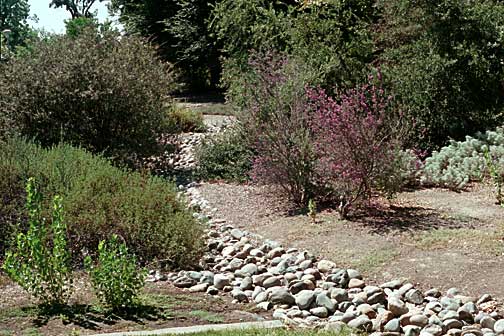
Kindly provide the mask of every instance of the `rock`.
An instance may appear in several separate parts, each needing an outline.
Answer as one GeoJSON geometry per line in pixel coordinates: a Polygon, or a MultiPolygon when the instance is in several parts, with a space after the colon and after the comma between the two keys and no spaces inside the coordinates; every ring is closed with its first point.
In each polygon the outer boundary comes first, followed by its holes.
{"type": "Polygon", "coordinates": [[[231,297],[239,302],[248,302],[248,298],[246,294],[241,290],[238,288],[234,288],[231,292],[231,297]]]}
{"type": "Polygon", "coordinates": [[[253,287],[253,282],[251,276],[243,278],[243,279],[240,285],[240,289],[243,290],[251,290],[253,287]]]}
{"type": "Polygon", "coordinates": [[[358,279],[362,280],[362,276],[358,270],[352,269],[348,269],[346,270],[350,279],[358,279]]]}
{"type": "Polygon", "coordinates": [[[201,283],[206,283],[212,285],[213,285],[214,281],[214,273],[209,271],[204,271],[200,273],[202,274],[202,276],[200,280],[201,283]]]}
{"type": "Polygon", "coordinates": [[[281,247],[278,247],[274,248],[267,253],[267,259],[274,259],[274,258],[282,256],[285,252],[285,250],[281,247]]]}
{"type": "Polygon", "coordinates": [[[279,288],[275,288],[271,291],[271,295],[269,299],[269,301],[273,303],[274,304],[285,304],[290,306],[294,305],[296,300],[295,299],[293,295],[291,295],[287,289],[280,287],[279,288]]]}
{"type": "Polygon", "coordinates": [[[351,328],[357,329],[362,331],[369,332],[373,329],[373,324],[371,320],[366,316],[360,316],[348,322],[348,326],[351,328]]]}
{"type": "Polygon", "coordinates": [[[258,294],[265,291],[264,288],[260,287],[261,286],[256,286],[254,289],[251,297],[253,298],[251,299],[255,299],[258,294]]]}
{"type": "Polygon", "coordinates": [[[268,311],[273,308],[273,304],[271,302],[265,301],[256,305],[257,308],[261,310],[268,311]]]}
{"type": "Polygon", "coordinates": [[[403,327],[404,336],[419,336],[421,331],[421,328],[417,326],[410,325],[403,327]]]}
{"type": "Polygon", "coordinates": [[[482,328],[486,328],[494,330],[495,323],[497,322],[495,321],[496,320],[489,316],[486,316],[481,319],[480,324],[482,328]]]}
{"type": "Polygon", "coordinates": [[[441,305],[446,309],[456,311],[460,308],[461,304],[461,303],[458,299],[447,297],[442,297],[440,301],[441,305]]]}
{"type": "Polygon", "coordinates": [[[431,297],[438,298],[441,296],[441,291],[438,289],[436,287],[425,292],[425,296],[431,297]]]}
{"type": "Polygon", "coordinates": [[[338,334],[342,333],[342,331],[346,328],[346,324],[344,322],[338,321],[333,321],[335,322],[330,322],[325,325],[324,330],[334,332],[332,333],[338,334]]]}
{"type": "Polygon", "coordinates": [[[272,275],[268,273],[264,273],[259,275],[254,275],[252,276],[253,282],[254,285],[259,286],[263,286],[264,281],[268,278],[272,276],[272,275]]]}
{"type": "Polygon", "coordinates": [[[387,282],[380,285],[381,288],[396,289],[402,286],[403,282],[404,281],[398,280],[393,280],[388,282],[387,282]]]}
{"type": "Polygon", "coordinates": [[[377,316],[377,314],[375,310],[368,304],[362,304],[358,306],[357,307],[357,312],[361,315],[366,315],[368,318],[373,319],[377,316]]]}
{"type": "Polygon", "coordinates": [[[500,335],[500,334],[504,334],[504,319],[501,319],[495,322],[493,330],[494,330],[495,334],[500,335]]]}
{"type": "Polygon", "coordinates": [[[333,269],[336,268],[336,264],[334,262],[327,260],[322,260],[317,263],[317,268],[320,272],[324,273],[328,273],[329,272],[333,269]]]}
{"type": "Polygon", "coordinates": [[[344,288],[347,287],[350,279],[346,270],[338,270],[338,271],[334,273],[327,276],[326,281],[333,282],[344,288]]]}
{"type": "Polygon", "coordinates": [[[479,305],[483,304],[484,303],[488,302],[492,300],[492,296],[489,294],[485,294],[481,296],[478,300],[476,304],[479,305]]]}
{"type": "Polygon", "coordinates": [[[286,310],[280,309],[276,309],[273,313],[273,318],[278,319],[283,319],[287,318],[285,311],[286,310]]]}
{"type": "Polygon", "coordinates": [[[425,327],[422,331],[430,334],[434,336],[441,336],[443,333],[443,329],[441,326],[437,325],[432,325],[425,327]]]}
{"type": "Polygon", "coordinates": [[[414,314],[416,315],[412,315],[409,319],[409,321],[411,325],[415,325],[423,328],[425,326],[428,324],[429,320],[427,316],[420,314],[414,314]]]}
{"type": "Polygon", "coordinates": [[[219,291],[216,287],[212,286],[209,286],[206,291],[207,294],[212,295],[217,295],[219,291]]]}
{"type": "Polygon", "coordinates": [[[234,246],[228,246],[224,248],[221,253],[224,256],[231,256],[235,254],[236,252],[234,246]]]}
{"type": "Polygon", "coordinates": [[[336,309],[336,304],[328,297],[326,293],[322,292],[323,293],[318,294],[316,298],[316,305],[320,307],[323,307],[327,309],[329,313],[334,313],[334,312],[336,309]]]}
{"type": "Polygon", "coordinates": [[[462,331],[459,329],[449,329],[446,334],[450,336],[460,336],[462,331]]]}
{"type": "Polygon", "coordinates": [[[277,276],[274,276],[270,277],[265,280],[264,279],[263,286],[265,288],[269,288],[279,286],[282,284],[280,278],[276,277],[277,276]]]}
{"type": "Polygon", "coordinates": [[[195,285],[189,288],[189,292],[195,293],[196,292],[205,292],[208,288],[210,285],[207,283],[202,283],[195,285]]]}
{"type": "Polygon", "coordinates": [[[451,288],[447,290],[447,296],[450,297],[455,297],[455,296],[460,294],[460,293],[459,289],[455,288],[451,288]]]}
{"type": "Polygon", "coordinates": [[[250,276],[257,274],[258,270],[258,269],[257,265],[250,263],[241,268],[241,272],[244,274],[248,274],[250,276]]]}
{"type": "Polygon", "coordinates": [[[362,280],[355,278],[350,278],[348,285],[348,288],[364,288],[365,286],[364,280],[363,282],[362,280]]]}
{"type": "Polygon", "coordinates": [[[341,321],[348,324],[348,322],[349,322],[354,319],[358,317],[359,316],[357,312],[353,311],[348,311],[350,312],[345,312],[341,318],[341,321]]]}
{"type": "Polygon", "coordinates": [[[202,273],[194,271],[190,271],[186,273],[186,276],[198,282],[199,282],[202,277],[202,273]]]}
{"type": "Polygon", "coordinates": [[[310,290],[301,290],[295,297],[295,302],[298,307],[302,310],[306,310],[310,308],[316,297],[314,292],[310,290]]]}
{"type": "Polygon", "coordinates": [[[245,234],[244,232],[240,230],[235,228],[230,231],[230,235],[234,238],[238,240],[245,236],[245,234]]]}
{"type": "Polygon", "coordinates": [[[369,297],[368,296],[367,303],[368,303],[372,305],[374,304],[387,302],[386,301],[386,298],[384,293],[382,292],[377,292],[379,293],[375,293],[369,297]]]}
{"type": "Polygon", "coordinates": [[[389,298],[387,309],[392,312],[393,316],[400,316],[405,314],[408,313],[409,309],[408,309],[403,301],[399,299],[393,297],[389,298]]]}
{"type": "Polygon", "coordinates": [[[412,289],[407,292],[406,291],[405,297],[406,301],[417,305],[422,304],[423,300],[423,295],[421,291],[417,289],[412,289]]]}
{"type": "Polygon", "coordinates": [[[305,270],[311,267],[312,267],[313,263],[311,260],[306,260],[302,261],[299,265],[299,268],[303,270],[305,270]]]}
{"type": "Polygon", "coordinates": [[[320,318],[326,318],[329,314],[328,310],[324,307],[317,307],[309,310],[311,314],[320,318]]]}
{"type": "Polygon", "coordinates": [[[259,293],[255,296],[254,301],[256,303],[260,303],[264,302],[268,300],[268,292],[264,291],[259,293]]]}
{"type": "Polygon", "coordinates": [[[338,303],[349,300],[348,293],[345,289],[339,288],[332,288],[330,294],[331,292],[330,296],[331,298],[336,300],[338,303]]]}
{"type": "Polygon", "coordinates": [[[230,285],[230,278],[227,276],[223,274],[216,274],[214,277],[214,284],[213,284],[217,289],[221,290],[225,287],[230,285]]]}
{"type": "Polygon", "coordinates": [[[393,332],[400,332],[401,330],[399,319],[396,318],[389,321],[389,322],[385,324],[384,329],[384,331],[393,332]]]}
{"type": "Polygon", "coordinates": [[[452,329],[459,329],[463,327],[463,323],[460,321],[456,319],[448,319],[443,321],[443,325],[447,330],[452,329]]]}
{"type": "Polygon", "coordinates": [[[197,282],[193,279],[190,278],[186,276],[184,276],[175,280],[173,283],[174,286],[180,288],[188,288],[193,286],[196,285],[197,282]]]}

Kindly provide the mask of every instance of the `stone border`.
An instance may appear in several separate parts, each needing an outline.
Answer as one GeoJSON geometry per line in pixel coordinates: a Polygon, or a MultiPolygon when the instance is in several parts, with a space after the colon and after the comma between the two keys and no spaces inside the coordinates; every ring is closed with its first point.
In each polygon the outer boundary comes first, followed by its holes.
{"type": "Polygon", "coordinates": [[[279,320],[272,320],[274,321],[251,322],[238,323],[226,324],[204,325],[186,327],[168,328],[149,331],[144,331],[122,332],[101,334],[89,335],[92,336],[154,336],[169,335],[190,334],[214,331],[233,330],[256,329],[266,329],[283,328],[284,326],[283,322],[279,320]]]}

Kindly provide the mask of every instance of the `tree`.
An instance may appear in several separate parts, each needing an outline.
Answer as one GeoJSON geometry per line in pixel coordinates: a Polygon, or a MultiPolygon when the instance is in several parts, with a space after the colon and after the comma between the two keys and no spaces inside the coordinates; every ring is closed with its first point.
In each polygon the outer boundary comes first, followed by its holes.
{"type": "Polygon", "coordinates": [[[110,9],[119,15],[119,19],[128,33],[141,35],[149,38],[159,46],[159,53],[160,57],[176,66],[180,72],[183,80],[191,90],[198,90],[210,86],[211,88],[216,86],[219,80],[220,70],[220,48],[215,39],[207,27],[212,8],[216,1],[190,0],[111,0],[110,9]]]}
{"type": "Polygon", "coordinates": [[[106,0],[52,0],[49,6],[56,8],[63,8],[70,12],[72,19],[82,17],[91,18],[95,15],[91,10],[92,6],[97,2],[95,1],[102,2],[106,0]]]}
{"type": "Polygon", "coordinates": [[[28,0],[2,0],[0,3],[0,31],[8,30],[12,31],[7,42],[11,51],[15,46],[22,45],[30,30],[27,21],[29,14],[29,8],[28,0]]]}

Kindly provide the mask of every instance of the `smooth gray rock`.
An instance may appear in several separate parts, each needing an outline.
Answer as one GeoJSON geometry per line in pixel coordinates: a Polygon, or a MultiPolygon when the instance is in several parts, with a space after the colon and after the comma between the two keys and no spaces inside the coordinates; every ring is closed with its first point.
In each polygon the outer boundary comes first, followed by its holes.
{"type": "Polygon", "coordinates": [[[494,323],[494,327],[493,329],[495,333],[495,334],[500,335],[500,334],[504,334],[504,319],[500,319],[494,323]]]}
{"type": "Polygon", "coordinates": [[[316,305],[320,307],[323,307],[327,309],[329,313],[334,313],[336,309],[336,304],[328,297],[326,293],[322,292],[323,293],[318,294],[316,298],[316,305]]]}
{"type": "Polygon", "coordinates": [[[398,318],[394,318],[385,324],[384,329],[384,331],[393,332],[400,332],[401,330],[401,328],[400,323],[398,318]]]}
{"type": "Polygon", "coordinates": [[[248,302],[248,298],[246,294],[240,289],[238,288],[234,288],[231,292],[231,294],[232,298],[240,302],[248,302]]]}
{"type": "Polygon", "coordinates": [[[207,283],[202,283],[195,285],[189,288],[189,292],[193,293],[198,292],[206,292],[206,291],[210,285],[207,283]]]}
{"type": "Polygon", "coordinates": [[[245,236],[245,234],[244,232],[240,230],[235,228],[230,231],[230,235],[234,238],[238,240],[245,236]]]}
{"type": "Polygon", "coordinates": [[[270,277],[265,280],[264,281],[262,286],[265,288],[270,288],[272,287],[281,286],[281,282],[280,278],[276,277],[277,276],[273,276],[271,277],[270,277]]]}
{"type": "Polygon", "coordinates": [[[421,331],[421,328],[417,326],[409,325],[403,327],[403,331],[405,336],[419,336],[421,331]]]}
{"type": "Polygon", "coordinates": [[[496,322],[493,318],[489,316],[486,316],[481,319],[480,324],[482,328],[486,328],[494,330],[494,326],[496,322]]]}
{"type": "Polygon", "coordinates": [[[345,289],[339,288],[332,288],[330,294],[331,292],[330,296],[331,298],[336,300],[339,304],[341,302],[348,301],[349,300],[348,293],[345,289]]]}
{"type": "Polygon", "coordinates": [[[240,289],[243,290],[251,290],[253,287],[253,282],[251,276],[243,278],[243,279],[240,285],[240,289]]]}
{"type": "Polygon", "coordinates": [[[302,291],[295,295],[295,302],[298,307],[302,310],[306,310],[310,308],[316,297],[314,292],[310,290],[302,290],[302,291]]]}
{"type": "Polygon", "coordinates": [[[241,268],[241,272],[245,274],[247,274],[251,276],[254,275],[256,275],[258,271],[258,269],[257,265],[253,264],[254,263],[249,263],[241,268]]]}
{"type": "Polygon", "coordinates": [[[311,314],[320,318],[326,318],[329,314],[328,310],[324,307],[317,307],[310,309],[310,311],[311,314]]]}
{"type": "Polygon", "coordinates": [[[419,305],[423,303],[423,295],[421,291],[417,289],[410,289],[407,293],[406,291],[405,297],[406,301],[407,301],[416,305],[419,305]]]}
{"type": "Polygon", "coordinates": [[[274,304],[283,304],[291,306],[295,304],[295,299],[293,295],[291,295],[287,289],[280,287],[279,288],[275,288],[271,291],[271,295],[269,299],[269,301],[273,303],[274,304]]]}
{"type": "Polygon", "coordinates": [[[174,286],[180,288],[188,288],[193,286],[197,284],[197,281],[186,276],[184,276],[175,280],[173,283],[174,286]]]}
{"type": "Polygon", "coordinates": [[[391,297],[393,298],[389,298],[388,303],[387,309],[392,312],[393,315],[397,317],[405,314],[408,313],[409,309],[408,309],[403,301],[397,298],[391,297]]]}
{"type": "Polygon", "coordinates": [[[212,295],[216,295],[220,292],[219,291],[216,287],[213,286],[209,286],[206,291],[207,294],[212,295]]]}
{"type": "Polygon", "coordinates": [[[273,304],[271,302],[266,301],[259,303],[255,306],[261,310],[268,311],[273,308],[273,304]]]}
{"type": "Polygon", "coordinates": [[[327,260],[320,260],[317,264],[317,268],[320,272],[324,273],[328,273],[329,272],[333,269],[336,268],[336,264],[334,262],[327,260]]]}
{"type": "Polygon", "coordinates": [[[231,282],[229,277],[223,274],[216,274],[214,277],[214,284],[213,282],[214,287],[220,290],[224,289],[224,287],[229,286],[231,282]]]}
{"type": "Polygon", "coordinates": [[[352,328],[367,332],[371,331],[373,327],[373,323],[372,322],[367,316],[362,315],[350,321],[348,324],[349,327],[352,328]]]}
{"type": "Polygon", "coordinates": [[[460,321],[456,319],[448,319],[443,321],[443,325],[445,328],[446,329],[459,329],[463,327],[463,323],[460,321]]]}
{"type": "Polygon", "coordinates": [[[420,314],[414,314],[416,315],[412,315],[409,319],[409,321],[411,325],[415,325],[423,328],[425,326],[428,324],[429,320],[427,316],[420,314]]]}

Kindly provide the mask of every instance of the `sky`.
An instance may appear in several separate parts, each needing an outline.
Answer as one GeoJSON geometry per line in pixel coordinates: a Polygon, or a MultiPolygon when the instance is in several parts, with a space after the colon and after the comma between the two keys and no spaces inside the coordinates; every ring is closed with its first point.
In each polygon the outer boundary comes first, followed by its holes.
{"type": "MultiPolygon", "coordinates": [[[[49,4],[52,0],[29,0],[30,8],[30,16],[36,14],[39,19],[37,23],[30,21],[30,25],[36,28],[42,28],[48,32],[59,33],[64,33],[65,29],[64,20],[68,19],[71,17],[69,12],[62,8],[54,9],[56,8],[49,8],[49,4]]],[[[107,18],[109,18],[106,6],[107,1],[101,3],[97,0],[91,10],[98,10],[98,18],[101,23],[107,18]]]]}

